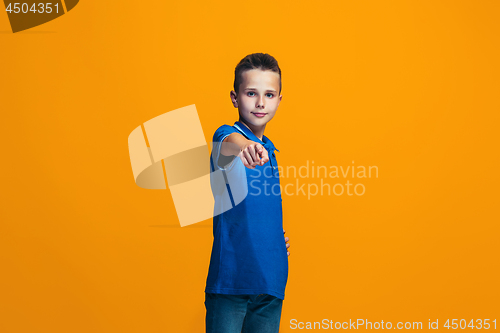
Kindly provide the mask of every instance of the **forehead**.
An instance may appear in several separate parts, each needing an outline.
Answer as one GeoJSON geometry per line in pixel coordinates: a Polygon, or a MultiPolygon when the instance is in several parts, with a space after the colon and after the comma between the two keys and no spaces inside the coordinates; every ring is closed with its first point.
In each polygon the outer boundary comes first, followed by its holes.
{"type": "Polygon", "coordinates": [[[255,88],[259,88],[272,89],[279,90],[279,74],[269,70],[254,69],[250,70],[242,71],[242,81],[239,87],[243,89],[252,87],[255,88]]]}

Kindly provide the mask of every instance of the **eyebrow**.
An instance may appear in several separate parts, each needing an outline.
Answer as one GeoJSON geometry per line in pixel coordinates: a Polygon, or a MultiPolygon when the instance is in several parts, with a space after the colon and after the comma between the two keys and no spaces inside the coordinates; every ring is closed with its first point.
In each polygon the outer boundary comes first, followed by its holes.
{"type": "MultiPolygon", "coordinates": [[[[244,91],[249,90],[258,90],[255,88],[248,88],[244,89],[244,91]]],[[[276,90],[275,90],[270,89],[266,90],[266,92],[275,92],[276,94],[276,90]]]]}

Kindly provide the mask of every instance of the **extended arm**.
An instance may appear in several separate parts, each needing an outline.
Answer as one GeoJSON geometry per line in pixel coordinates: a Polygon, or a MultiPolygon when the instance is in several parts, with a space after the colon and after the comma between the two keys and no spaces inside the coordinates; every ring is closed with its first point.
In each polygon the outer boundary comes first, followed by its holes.
{"type": "Polygon", "coordinates": [[[232,133],[224,139],[221,148],[221,155],[228,156],[239,156],[243,163],[247,168],[253,169],[257,165],[263,165],[269,161],[268,152],[261,144],[247,139],[242,135],[238,133],[232,133]]]}

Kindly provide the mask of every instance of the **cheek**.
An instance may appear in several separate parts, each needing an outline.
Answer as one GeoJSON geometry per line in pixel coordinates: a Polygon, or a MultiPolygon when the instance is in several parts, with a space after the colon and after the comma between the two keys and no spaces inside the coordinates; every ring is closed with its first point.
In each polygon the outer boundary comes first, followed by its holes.
{"type": "Polygon", "coordinates": [[[253,102],[251,98],[246,97],[242,97],[241,100],[242,104],[248,107],[251,107],[253,104],[253,102]]]}
{"type": "Polygon", "coordinates": [[[279,99],[273,99],[271,104],[274,110],[275,109],[278,107],[279,103],[279,99]]]}

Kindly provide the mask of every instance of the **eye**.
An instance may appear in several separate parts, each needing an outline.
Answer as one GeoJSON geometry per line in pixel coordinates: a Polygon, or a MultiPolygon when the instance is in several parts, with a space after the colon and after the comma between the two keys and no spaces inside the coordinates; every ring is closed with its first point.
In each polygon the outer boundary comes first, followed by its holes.
{"type": "Polygon", "coordinates": [[[252,94],[256,94],[253,92],[248,92],[248,94],[247,95],[251,97],[255,95],[249,95],[252,94]]]}
{"type": "Polygon", "coordinates": [[[273,98],[274,96],[275,95],[271,93],[267,93],[269,94],[265,94],[270,98],[273,98]]]}

